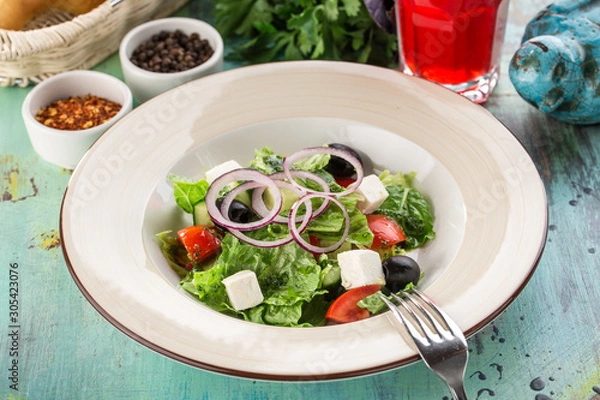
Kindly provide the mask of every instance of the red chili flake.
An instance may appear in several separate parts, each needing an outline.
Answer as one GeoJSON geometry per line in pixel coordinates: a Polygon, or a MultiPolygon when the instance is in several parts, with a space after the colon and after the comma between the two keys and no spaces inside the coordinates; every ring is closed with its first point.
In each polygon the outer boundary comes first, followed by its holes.
{"type": "Polygon", "coordinates": [[[67,99],[58,100],[39,110],[35,117],[37,121],[51,128],[63,130],[79,130],[88,129],[103,124],[115,116],[121,109],[122,105],[118,103],[99,97],[92,95],[88,95],[81,97],[71,97],[67,99]]]}

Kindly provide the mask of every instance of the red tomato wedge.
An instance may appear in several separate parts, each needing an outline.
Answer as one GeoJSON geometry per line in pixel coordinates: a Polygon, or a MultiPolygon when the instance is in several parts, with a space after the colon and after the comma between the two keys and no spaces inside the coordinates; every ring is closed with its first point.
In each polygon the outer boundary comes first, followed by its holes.
{"type": "Polygon", "coordinates": [[[352,322],[368,318],[370,315],[369,311],[358,306],[357,303],[368,296],[375,293],[381,289],[381,285],[367,285],[348,290],[335,300],[330,306],[325,316],[327,320],[338,323],[345,323],[352,322]]]}
{"type": "Polygon", "coordinates": [[[349,186],[356,181],[356,179],[352,177],[334,177],[336,183],[345,188],[349,186]]]}
{"type": "Polygon", "coordinates": [[[221,241],[208,227],[200,226],[190,226],[190,227],[179,230],[178,235],[179,239],[186,249],[193,263],[198,263],[207,259],[218,252],[221,247],[221,241]]]}
{"type": "Polygon", "coordinates": [[[371,249],[376,249],[389,247],[404,241],[406,238],[405,234],[400,226],[396,222],[381,214],[371,214],[366,216],[369,228],[374,235],[374,237],[371,249]]]}

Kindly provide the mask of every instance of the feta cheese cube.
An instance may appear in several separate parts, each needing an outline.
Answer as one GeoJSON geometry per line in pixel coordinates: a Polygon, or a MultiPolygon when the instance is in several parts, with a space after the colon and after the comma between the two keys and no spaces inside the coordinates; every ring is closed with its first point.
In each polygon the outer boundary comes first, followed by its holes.
{"type": "Polygon", "coordinates": [[[214,167],[209,170],[205,173],[205,178],[209,184],[219,177],[230,171],[241,168],[243,167],[240,164],[234,160],[229,160],[214,167]]]}
{"type": "Polygon", "coordinates": [[[372,174],[364,177],[361,183],[355,192],[360,195],[363,199],[357,203],[358,209],[364,214],[370,214],[377,210],[382,203],[386,200],[389,194],[377,175],[372,174]]]}
{"type": "Polygon", "coordinates": [[[342,285],[347,290],[358,287],[375,284],[382,285],[386,284],[380,254],[372,250],[349,250],[351,251],[342,252],[337,255],[338,263],[341,271],[342,285]]]}
{"type": "Polygon", "coordinates": [[[248,309],[256,306],[263,302],[264,298],[259,285],[255,272],[250,270],[242,270],[222,280],[231,304],[235,310],[239,311],[248,309]]]}

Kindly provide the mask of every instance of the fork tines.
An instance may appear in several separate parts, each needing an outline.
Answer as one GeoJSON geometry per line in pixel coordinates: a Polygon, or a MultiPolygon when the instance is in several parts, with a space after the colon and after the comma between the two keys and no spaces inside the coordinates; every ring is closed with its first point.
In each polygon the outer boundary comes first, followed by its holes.
{"type": "Polygon", "coordinates": [[[414,339],[426,344],[430,341],[440,342],[445,338],[449,339],[453,336],[463,336],[462,332],[446,313],[438,307],[425,295],[416,289],[411,289],[412,294],[407,292],[402,292],[402,297],[392,293],[391,296],[406,313],[401,312],[399,308],[392,302],[384,296],[381,297],[393,314],[396,319],[402,323],[409,333],[414,339]]]}
{"type": "Polygon", "coordinates": [[[403,325],[411,337],[418,351],[426,365],[448,384],[455,400],[467,400],[464,388],[464,376],[468,359],[468,348],[466,340],[461,330],[444,311],[439,308],[426,296],[413,288],[410,293],[404,292],[399,296],[392,293],[391,297],[399,304],[396,305],[382,294],[380,297],[388,307],[397,321],[403,325]]]}

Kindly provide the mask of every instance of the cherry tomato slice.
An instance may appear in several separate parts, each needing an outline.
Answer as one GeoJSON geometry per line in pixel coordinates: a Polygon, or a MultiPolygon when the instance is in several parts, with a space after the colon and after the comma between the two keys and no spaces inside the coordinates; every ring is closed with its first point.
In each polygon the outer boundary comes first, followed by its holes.
{"type": "Polygon", "coordinates": [[[178,231],[178,236],[187,251],[192,263],[199,263],[207,259],[218,252],[221,247],[221,242],[218,236],[213,233],[208,227],[202,226],[190,226],[190,227],[182,229],[178,231]]]}
{"type": "Polygon", "coordinates": [[[375,293],[381,289],[381,285],[367,285],[348,290],[335,300],[330,306],[326,314],[326,319],[333,322],[340,323],[345,323],[352,322],[368,318],[370,315],[369,311],[358,306],[357,303],[368,296],[375,293]]]}
{"type": "Polygon", "coordinates": [[[371,249],[376,249],[389,247],[404,241],[406,237],[401,227],[396,222],[381,214],[371,214],[366,216],[367,218],[368,226],[374,235],[374,237],[371,249]]]}

